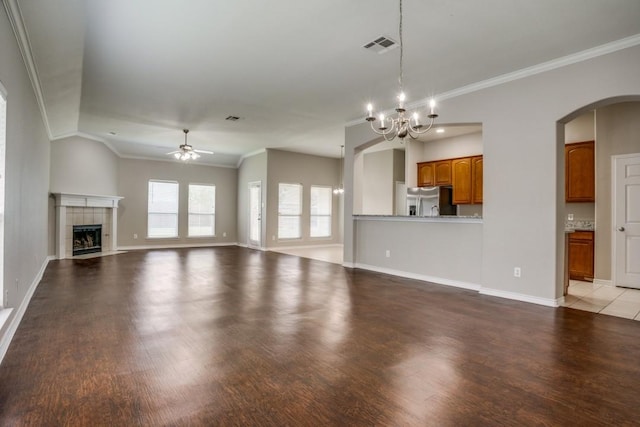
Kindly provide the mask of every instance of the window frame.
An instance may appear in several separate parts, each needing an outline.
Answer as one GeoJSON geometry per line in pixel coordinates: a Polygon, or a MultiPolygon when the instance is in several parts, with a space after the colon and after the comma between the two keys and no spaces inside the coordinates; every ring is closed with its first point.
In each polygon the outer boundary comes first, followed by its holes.
{"type": "Polygon", "coordinates": [[[180,185],[178,181],[169,180],[149,179],[147,189],[147,216],[146,239],[179,239],[180,237],[179,233],[180,225],[180,185]],[[176,209],[175,213],[171,212],[151,212],[149,204],[149,195],[150,187],[151,183],[175,184],[177,189],[176,200],[176,209]],[[168,214],[175,215],[176,220],[175,236],[151,236],[150,233],[149,219],[151,214],[168,214]]]}
{"type": "Polygon", "coordinates": [[[216,237],[216,204],[217,193],[215,184],[207,183],[189,183],[187,189],[187,237],[194,239],[205,238],[209,238],[216,237]],[[213,213],[210,214],[206,213],[202,214],[198,213],[191,213],[191,186],[208,187],[213,188],[213,213]],[[213,234],[197,235],[191,235],[191,215],[211,216],[212,220],[213,234]]]}
{"type": "Polygon", "coordinates": [[[278,240],[290,241],[302,239],[302,225],[303,203],[303,198],[304,186],[300,183],[295,183],[280,182],[278,185],[278,221],[277,230],[278,240]],[[297,186],[299,189],[299,205],[298,214],[281,214],[280,188],[284,185],[291,186],[297,186]],[[298,235],[294,237],[281,237],[280,220],[282,218],[298,218],[298,235]]]}
{"type": "Polygon", "coordinates": [[[333,189],[331,186],[321,185],[311,185],[310,190],[309,215],[309,237],[315,239],[331,239],[333,236],[333,189]],[[329,210],[329,214],[312,214],[312,205],[313,195],[314,189],[320,189],[328,191],[329,210]],[[312,235],[313,230],[312,223],[314,218],[324,218],[328,217],[329,221],[329,235],[312,235]]]}

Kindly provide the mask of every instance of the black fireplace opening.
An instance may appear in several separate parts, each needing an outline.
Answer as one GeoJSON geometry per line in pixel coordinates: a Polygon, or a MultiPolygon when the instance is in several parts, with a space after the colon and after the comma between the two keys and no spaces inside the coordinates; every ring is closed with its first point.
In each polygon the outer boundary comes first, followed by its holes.
{"type": "Polygon", "coordinates": [[[93,225],[73,225],[73,256],[97,252],[101,252],[102,248],[101,244],[102,230],[102,224],[95,224],[93,225]]]}

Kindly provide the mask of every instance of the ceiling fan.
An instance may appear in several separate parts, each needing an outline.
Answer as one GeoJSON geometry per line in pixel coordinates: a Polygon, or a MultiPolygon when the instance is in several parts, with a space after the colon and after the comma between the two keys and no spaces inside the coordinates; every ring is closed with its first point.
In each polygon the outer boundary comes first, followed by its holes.
{"type": "Polygon", "coordinates": [[[185,135],[185,139],[184,144],[180,145],[178,150],[167,153],[165,154],[169,155],[173,155],[177,159],[185,161],[194,160],[200,157],[200,154],[215,154],[211,151],[203,150],[197,150],[187,143],[187,136],[190,130],[186,129],[182,129],[185,135]]]}

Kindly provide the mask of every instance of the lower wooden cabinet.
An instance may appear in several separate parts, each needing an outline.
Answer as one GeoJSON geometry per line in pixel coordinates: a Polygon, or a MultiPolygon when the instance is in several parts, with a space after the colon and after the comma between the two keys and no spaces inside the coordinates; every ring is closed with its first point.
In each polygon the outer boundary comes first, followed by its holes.
{"type": "Polygon", "coordinates": [[[575,280],[580,280],[593,281],[594,273],[594,235],[593,231],[575,231],[569,235],[568,250],[569,274],[569,278],[575,280]]]}

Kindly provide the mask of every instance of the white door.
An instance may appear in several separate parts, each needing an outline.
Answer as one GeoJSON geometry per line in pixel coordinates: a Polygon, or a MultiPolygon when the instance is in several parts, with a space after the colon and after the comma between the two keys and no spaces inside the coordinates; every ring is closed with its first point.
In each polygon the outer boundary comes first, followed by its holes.
{"type": "Polygon", "coordinates": [[[261,185],[261,181],[249,183],[249,238],[248,243],[249,247],[257,248],[261,248],[262,244],[261,240],[262,232],[262,208],[261,185]]]}
{"type": "Polygon", "coordinates": [[[640,288],[640,153],[637,154],[614,156],[613,161],[613,225],[615,229],[613,233],[613,251],[614,279],[617,286],[640,288]]]}

